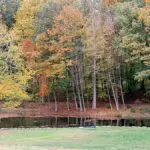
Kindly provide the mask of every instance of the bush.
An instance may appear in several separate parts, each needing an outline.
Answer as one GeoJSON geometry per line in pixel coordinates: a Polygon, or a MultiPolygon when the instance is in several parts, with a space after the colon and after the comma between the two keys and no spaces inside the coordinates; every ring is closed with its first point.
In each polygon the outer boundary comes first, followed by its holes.
{"type": "Polygon", "coordinates": [[[109,103],[107,103],[106,106],[106,108],[110,109],[111,107],[109,103]]]}
{"type": "Polygon", "coordinates": [[[134,113],[137,111],[133,108],[131,108],[131,112],[134,113]]]}
{"type": "Polygon", "coordinates": [[[150,99],[144,98],[141,100],[146,103],[149,103],[150,101],[150,99]]]}
{"type": "Polygon", "coordinates": [[[26,101],[30,100],[30,97],[29,96],[23,88],[23,86],[17,83],[11,79],[7,79],[7,81],[5,80],[1,81],[0,88],[0,97],[3,102],[4,102],[6,107],[16,107],[20,105],[24,100],[28,100],[26,101]]]}
{"type": "Polygon", "coordinates": [[[129,109],[132,107],[130,106],[132,105],[128,104],[125,106],[129,109]]]}
{"type": "Polygon", "coordinates": [[[118,118],[122,118],[122,115],[121,114],[117,114],[116,117],[118,118]]]}
{"type": "Polygon", "coordinates": [[[139,106],[143,103],[138,99],[135,101],[135,103],[138,107],[139,106]]]}
{"type": "Polygon", "coordinates": [[[148,91],[144,94],[144,99],[143,97],[142,101],[148,103],[150,102],[150,91],[148,91]]]}
{"type": "Polygon", "coordinates": [[[148,107],[144,107],[146,108],[141,108],[140,111],[142,113],[150,113],[150,108],[148,107]]]}

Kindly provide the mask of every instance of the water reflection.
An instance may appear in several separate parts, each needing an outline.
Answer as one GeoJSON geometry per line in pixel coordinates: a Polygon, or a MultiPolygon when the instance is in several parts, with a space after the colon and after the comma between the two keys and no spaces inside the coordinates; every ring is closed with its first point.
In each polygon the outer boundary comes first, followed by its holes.
{"type": "Polygon", "coordinates": [[[19,118],[19,117],[17,118],[6,118],[0,119],[0,128],[24,128],[45,127],[53,127],[57,128],[64,127],[88,127],[105,126],[143,126],[150,127],[150,119],[146,119],[142,120],[138,119],[119,119],[119,118],[115,120],[102,120],[98,119],[86,118],[80,117],[82,118],[68,117],[61,117],[41,118],[23,118],[25,117],[19,118]]]}

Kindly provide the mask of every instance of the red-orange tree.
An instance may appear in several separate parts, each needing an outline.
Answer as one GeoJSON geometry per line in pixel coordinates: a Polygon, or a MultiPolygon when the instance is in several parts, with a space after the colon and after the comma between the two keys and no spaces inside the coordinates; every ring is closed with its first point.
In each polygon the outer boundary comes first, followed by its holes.
{"type": "MultiPolygon", "coordinates": [[[[55,78],[56,76],[61,78],[64,77],[63,74],[66,67],[66,66],[71,65],[71,59],[69,58],[69,54],[73,52],[75,49],[75,39],[81,37],[83,33],[84,30],[83,25],[83,21],[82,16],[79,10],[75,9],[68,5],[65,5],[63,9],[60,13],[55,19],[54,24],[52,28],[47,30],[47,32],[43,33],[38,37],[37,38],[36,43],[37,41],[37,47],[40,53],[40,56],[38,60],[37,70],[37,74],[39,74],[47,78],[55,78]]],[[[48,84],[48,82],[42,82],[40,90],[40,91],[44,91],[41,88],[46,88],[47,86],[42,85],[45,84],[43,83],[48,84]]],[[[44,96],[45,93],[40,96],[44,96]]],[[[41,92],[38,93],[41,94],[41,92]]]]}

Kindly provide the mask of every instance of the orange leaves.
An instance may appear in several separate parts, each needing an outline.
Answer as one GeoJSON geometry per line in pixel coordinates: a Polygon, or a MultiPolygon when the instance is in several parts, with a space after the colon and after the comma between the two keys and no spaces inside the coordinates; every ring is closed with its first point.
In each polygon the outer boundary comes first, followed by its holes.
{"type": "Polygon", "coordinates": [[[124,1],[122,0],[104,0],[104,5],[107,6],[113,5],[117,3],[118,2],[124,1]]]}
{"type": "Polygon", "coordinates": [[[73,39],[78,36],[81,36],[82,32],[80,31],[83,30],[83,26],[84,22],[82,18],[82,16],[79,10],[75,9],[70,6],[66,5],[62,11],[60,13],[55,19],[54,24],[52,28],[48,30],[48,36],[52,39],[49,41],[50,45],[49,50],[52,51],[59,52],[64,54],[64,53],[72,51],[75,45],[73,39]]]}
{"type": "Polygon", "coordinates": [[[55,22],[54,28],[58,30],[60,33],[64,33],[66,36],[66,34],[68,35],[77,36],[76,34],[79,29],[80,31],[83,27],[84,22],[82,18],[82,16],[79,10],[75,9],[71,8],[73,7],[68,6],[64,6],[64,8],[62,12],[56,17],[55,22]]]}
{"type": "Polygon", "coordinates": [[[146,4],[150,4],[150,0],[144,0],[146,4]]]}
{"type": "Polygon", "coordinates": [[[79,10],[75,9],[74,9],[70,6],[64,6],[64,8],[62,12],[61,12],[59,16],[56,17],[55,23],[58,24],[56,23],[60,24],[64,24],[66,27],[66,25],[69,26],[75,24],[73,25],[80,26],[81,23],[83,22],[82,17],[82,16],[79,10]]]}
{"type": "Polygon", "coordinates": [[[27,39],[25,39],[22,44],[22,54],[24,58],[25,58],[28,65],[30,66],[32,64],[33,60],[34,57],[38,56],[38,53],[36,47],[32,42],[31,40],[27,39]]]}
{"type": "MultiPolygon", "coordinates": [[[[55,19],[52,28],[48,29],[46,33],[43,33],[38,36],[36,40],[36,46],[38,47],[40,54],[41,52],[41,56],[46,52],[47,56],[42,57],[42,59],[39,58],[37,67],[37,74],[39,74],[43,77],[40,78],[40,90],[38,94],[39,95],[44,97],[47,93],[48,85],[47,87],[48,78],[56,78],[54,77],[64,78],[63,74],[65,69],[65,67],[73,65],[71,60],[70,62],[68,57],[67,59],[68,54],[74,50],[75,50],[75,38],[81,37],[84,24],[80,11],[71,7],[72,6],[66,5],[63,9],[55,19]]],[[[34,49],[31,43],[28,43],[24,45],[29,45],[31,44],[31,49],[34,49]]],[[[24,46],[27,47],[29,46],[24,46]]]]}
{"type": "Polygon", "coordinates": [[[77,0],[55,0],[56,3],[63,5],[71,5],[77,0]]]}
{"type": "Polygon", "coordinates": [[[41,75],[39,79],[40,83],[40,89],[37,95],[41,96],[45,96],[48,92],[47,78],[44,74],[42,75],[41,75]]]}

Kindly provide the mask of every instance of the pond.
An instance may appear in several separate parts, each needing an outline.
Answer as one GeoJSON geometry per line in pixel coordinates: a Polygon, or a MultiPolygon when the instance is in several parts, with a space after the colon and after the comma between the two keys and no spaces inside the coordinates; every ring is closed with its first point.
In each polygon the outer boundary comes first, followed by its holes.
{"type": "Polygon", "coordinates": [[[31,118],[21,117],[17,117],[15,118],[6,118],[0,119],[0,128],[31,128],[38,127],[42,128],[49,127],[55,128],[72,127],[86,127],[105,126],[137,126],[141,127],[143,126],[150,127],[150,119],[123,119],[109,120],[105,120],[88,118],[84,118],[68,117],[53,117],[47,118],[43,117],[39,118],[31,118]]]}

